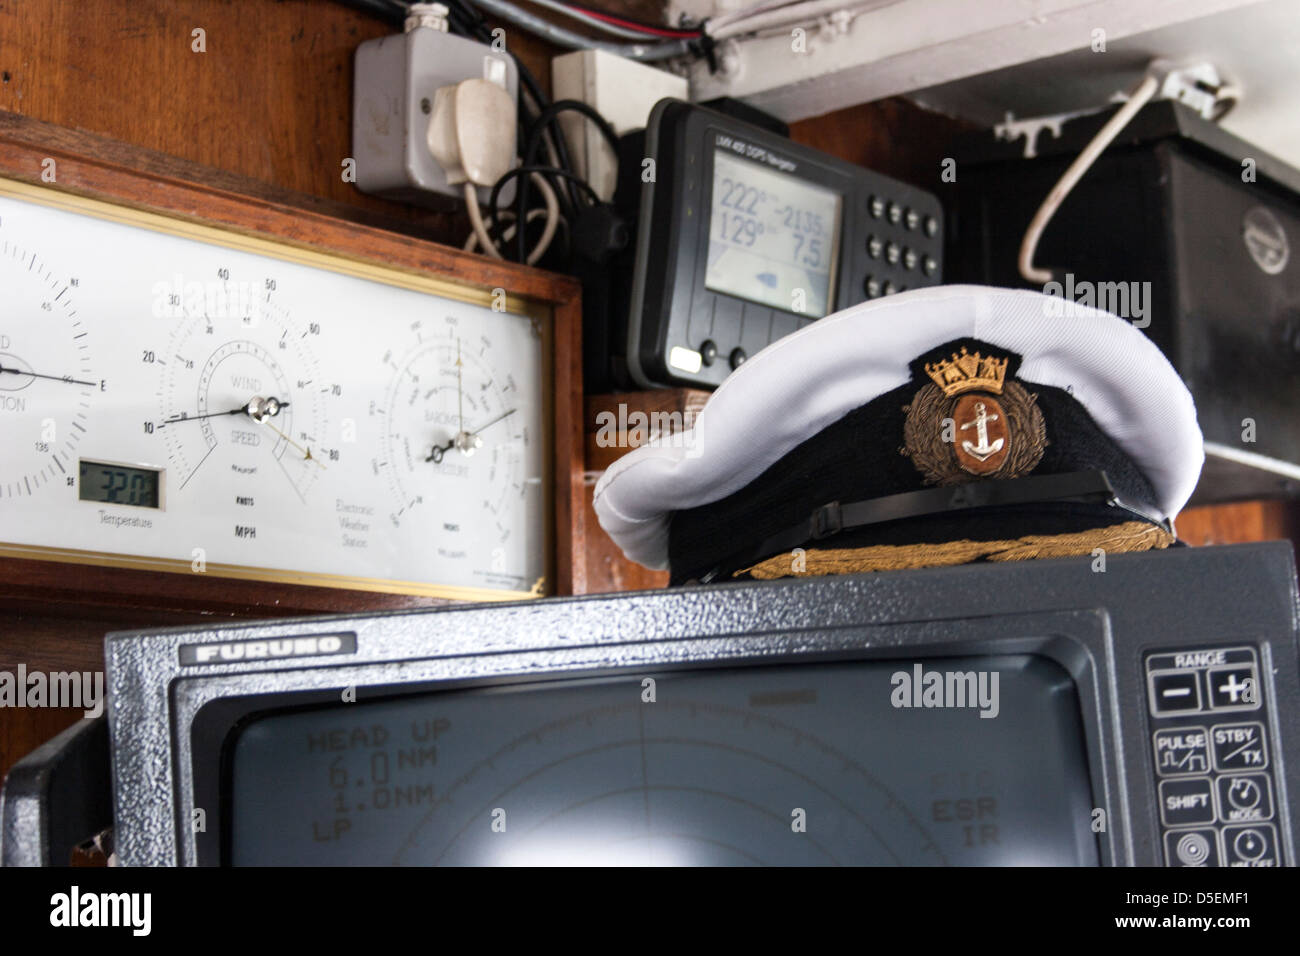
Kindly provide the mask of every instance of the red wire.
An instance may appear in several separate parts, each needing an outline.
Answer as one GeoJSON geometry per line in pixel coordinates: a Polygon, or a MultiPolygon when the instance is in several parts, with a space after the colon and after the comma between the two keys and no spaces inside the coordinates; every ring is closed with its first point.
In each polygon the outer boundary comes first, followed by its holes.
{"type": "Polygon", "coordinates": [[[697,30],[679,30],[657,27],[635,21],[622,18],[577,4],[568,4],[573,8],[578,10],[588,16],[614,25],[656,36],[681,39],[698,37],[702,34],[697,30]]]}

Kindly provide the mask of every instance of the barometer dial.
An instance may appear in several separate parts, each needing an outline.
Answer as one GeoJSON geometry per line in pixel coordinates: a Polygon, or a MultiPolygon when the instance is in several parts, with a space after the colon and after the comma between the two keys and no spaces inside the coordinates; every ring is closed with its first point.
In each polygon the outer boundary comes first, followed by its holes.
{"type": "Polygon", "coordinates": [[[535,520],[543,511],[541,411],[536,402],[522,392],[508,365],[497,364],[540,343],[528,319],[505,315],[497,328],[465,328],[454,316],[418,322],[404,348],[387,350],[380,359],[391,374],[383,402],[374,407],[372,417],[382,438],[374,470],[384,477],[391,497],[388,521],[395,527],[432,536],[440,559],[462,580],[521,590],[538,588],[545,572],[542,530],[535,520]]]}
{"type": "Polygon", "coordinates": [[[76,290],[71,281],[49,265],[39,252],[6,238],[0,245],[0,390],[0,498],[11,499],[34,495],[48,484],[72,485],[77,473],[78,448],[88,428],[89,411],[95,396],[105,388],[92,363],[89,330],[73,301],[76,290]]]}

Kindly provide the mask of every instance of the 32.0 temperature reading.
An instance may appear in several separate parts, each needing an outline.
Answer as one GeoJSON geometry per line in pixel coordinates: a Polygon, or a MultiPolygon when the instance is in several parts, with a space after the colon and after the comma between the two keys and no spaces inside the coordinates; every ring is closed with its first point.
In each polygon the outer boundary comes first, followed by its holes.
{"type": "Polygon", "coordinates": [[[79,465],[79,500],[153,508],[159,508],[160,471],[151,470],[81,459],[79,465]]]}

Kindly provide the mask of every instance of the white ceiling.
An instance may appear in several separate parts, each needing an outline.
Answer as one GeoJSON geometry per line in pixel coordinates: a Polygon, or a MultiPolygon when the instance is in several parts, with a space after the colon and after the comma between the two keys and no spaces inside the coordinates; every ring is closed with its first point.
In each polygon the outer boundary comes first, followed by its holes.
{"type": "Polygon", "coordinates": [[[1084,49],[970,77],[917,92],[912,98],[930,107],[986,125],[1002,122],[1007,112],[1023,117],[1069,112],[1105,104],[1113,93],[1131,87],[1140,77],[1146,64],[1154,57],[1208,59],[1242,91],[1242,99],[1222,125],[1231,132],[1300,168],[1300,0],[1268,0],[1108,42],[1104,55],[1084,49]]]}

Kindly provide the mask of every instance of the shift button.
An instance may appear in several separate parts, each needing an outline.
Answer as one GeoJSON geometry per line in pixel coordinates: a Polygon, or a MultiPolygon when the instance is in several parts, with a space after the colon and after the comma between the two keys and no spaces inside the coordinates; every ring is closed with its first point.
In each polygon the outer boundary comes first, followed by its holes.
{"type": "Polygon", "coordinates": [[[1165,827],[1212,824],[1215,818],[1212,784],[1209,777],[1183,779],[1164,780],[1159,783],[1159,792],[1161,817],[1165,827]]]}

